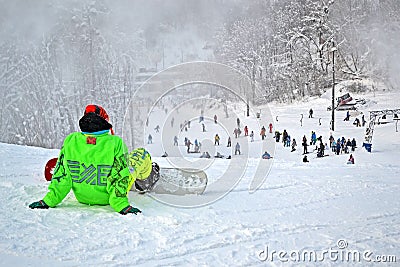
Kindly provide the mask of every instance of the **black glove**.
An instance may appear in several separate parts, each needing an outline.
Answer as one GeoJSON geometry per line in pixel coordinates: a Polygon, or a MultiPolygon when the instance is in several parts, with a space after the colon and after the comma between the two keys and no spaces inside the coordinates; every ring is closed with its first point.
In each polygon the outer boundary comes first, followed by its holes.
{"type": "Polygon", "coordinates": [[[49,207],[43,200],[39,200],[41,201],[34,202],[29,205],[29,208],[34,209],[48,209],[49,207]]]}
{"type": "Polygon", "coordinates": [[[138,209],[134,207],[130,206],[127,207],[120,211],[120,214],[125,215],[129,213],[135,213],[133,214],[137,215],[137,213],[141,213],[141,210],[138,209]]]}

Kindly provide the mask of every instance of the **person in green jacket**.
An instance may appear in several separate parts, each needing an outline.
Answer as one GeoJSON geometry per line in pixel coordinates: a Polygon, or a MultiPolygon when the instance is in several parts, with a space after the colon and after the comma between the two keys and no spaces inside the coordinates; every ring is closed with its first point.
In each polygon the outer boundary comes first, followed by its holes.
{"type": "Polygon", "coordinates": [[[110,205],[115,211],[125,215],[129,213],[137,214],[142,212],[137,208],[131,206],[128,200],[127,194],[137,179],[144,180],[152,173],[152,163],[150,154],[143,148],[135,149],[129,156],[127,147],[120,137],[113,135],[112,126],[109,122],[108,113],[99,105],[88,105],[85,110],[84,115],[79,121],[79,125],[82,132],[74,132],[67,136],[61,149],[48,191],[43,199],[28,205],[33,209],[46,209],[58,205],[72,189],[77,200],[81,203],[92,205],[110,205]]]}

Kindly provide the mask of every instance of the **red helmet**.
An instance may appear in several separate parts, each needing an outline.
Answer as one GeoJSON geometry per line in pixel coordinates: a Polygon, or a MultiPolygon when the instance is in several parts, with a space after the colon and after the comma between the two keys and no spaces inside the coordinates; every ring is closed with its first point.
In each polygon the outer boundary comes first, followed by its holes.
{"type": "Polygon", "coordinates": [[[84,114],[85,115],[89,113],[94,113],[98,115],[107,121],[109,121],[109,117],[107,113],[104,108],[100,107],[102,106],[96,105],[91,104],[86,106],[84,114]]]}

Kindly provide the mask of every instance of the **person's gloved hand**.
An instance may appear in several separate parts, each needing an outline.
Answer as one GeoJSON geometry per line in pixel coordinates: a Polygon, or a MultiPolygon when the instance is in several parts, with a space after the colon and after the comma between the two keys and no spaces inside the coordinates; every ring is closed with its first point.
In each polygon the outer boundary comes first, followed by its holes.
{"type": "Polygon", "coordinates": [[[133,214],[137,215],[137,213],[141,213],[141,210],[138,209],[134,207],[130,206],[127,207],[120,211],[120,214],[125,215],[129,213],[133,213],[133,214]]]}
{"type": "Polygon", "coordinates": [[[42,200],[34,202],[29,205],[29,208],[34,209],[47,209],[50,207],[42,200]]]}

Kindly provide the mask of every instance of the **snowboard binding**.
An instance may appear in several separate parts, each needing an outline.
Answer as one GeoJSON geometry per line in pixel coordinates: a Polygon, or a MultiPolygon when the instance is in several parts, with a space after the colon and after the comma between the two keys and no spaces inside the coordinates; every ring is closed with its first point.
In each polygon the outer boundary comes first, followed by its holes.
{"type": "Polygon", "coordinates": [[[135,186],[137,190],[142,192],[151,191],[151,188],[152,190],[160,177],[160,169],[159,165],[155,162],[153,162],[152,165],[152,170],[150,174],[146,179],[142,180],[136,180],[135,182],[135,186]]]}

